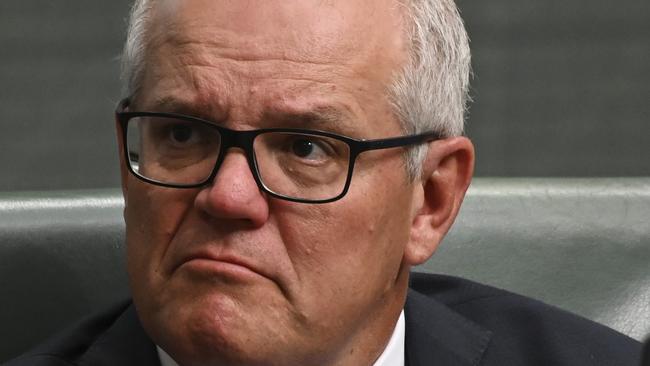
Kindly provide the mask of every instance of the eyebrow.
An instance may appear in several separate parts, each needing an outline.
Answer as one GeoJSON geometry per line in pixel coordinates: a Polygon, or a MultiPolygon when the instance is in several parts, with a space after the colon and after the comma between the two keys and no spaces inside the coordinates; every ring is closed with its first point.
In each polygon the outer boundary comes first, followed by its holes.
{"type": "Polygon", "coordinates": [[[201,118],[206,117],[201,111],[203,108],[197,107],[196,103],[180,99],[170,96],[163,96],[161,97],[156,97],[151,106],[147,108],[153,111],[159,111],[171,113],[175,113],[184,114],[201,118]]]}
{"type": "Polygon", "coordinates": [[[353,121],[353,116],[338,108],[331,106],[320,106],[310,110],[300,111],[280,111],[278,110],[265,112],[261,119],[283,127],[287,127],[313,129],[324,130],[331,132],[335,132],[347,135],[351,137],[358,133],[349,122],[353,121]]]}
{"type": "MultiPolygon", "coordinates": [[[[338,108],[334,106],[327,105],[323,106],[317,106],[312,109],[306,110],[277,109],[273,108],[263,112],[260,120],[261,124],[276,127],[299,128],[321,130],[338,133],[351,137],[358,135],[358,132],[351,123],[354,119],[353,114],[345,108],[338,108]]],[[[213,111],[200,112],[204,109],[197,107],[194,103],[170,96],[162,96],[154,99],[151,105],[146,108],[152,111],[158,111],[183,114],[204,119],[217,123],[221,123],[228,118],[226,115],[221,119],[215,119],[208,114],[213,111]]]]}

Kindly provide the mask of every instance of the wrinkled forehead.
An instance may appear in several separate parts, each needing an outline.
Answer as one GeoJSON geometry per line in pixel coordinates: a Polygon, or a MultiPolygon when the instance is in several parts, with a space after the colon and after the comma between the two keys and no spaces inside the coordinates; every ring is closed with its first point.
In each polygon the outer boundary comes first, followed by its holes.
{"type": "Polygon", "coordinates": [[[232,56],[253,59],[261,57],[293,60],[303,62],[328,63],[332,62],[347,63],[401,63],[402,59],[397,60],[390,55],[400,56],[404,41],[402,7],[394,0],[299,0],[295,1],[281,0],[159,0],[154,6],[149,41],[152,48],[163,42],[172,42],[178,45],[187,45],[197,41],[222,48],[232,47],[232,56]]]}

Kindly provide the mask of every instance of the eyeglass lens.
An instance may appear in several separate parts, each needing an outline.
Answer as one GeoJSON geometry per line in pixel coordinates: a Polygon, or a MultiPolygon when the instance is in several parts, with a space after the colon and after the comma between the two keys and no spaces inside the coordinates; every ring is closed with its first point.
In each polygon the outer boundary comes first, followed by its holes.
{"type": "MultiPolygon", "coordinates": [[[[338,139],[315,134],[288,132],[265,132],[256,136],[253,142],[253,146],[256,168],[259,179],[267,190],[280,195],[293,198],[311,200],[325,200],[333,198],[342,193],[346,184],[349,166],[350,152],[348,144],[338,139]]],[[[127,146],[130,166],[137,175],[162,183],[176,185],[194,185],[207,181],[219,158],[222,136],[216,128],[206,123],[159,116],[151,117],[147,116],[130,118],[127,129],[127,146]]]]}

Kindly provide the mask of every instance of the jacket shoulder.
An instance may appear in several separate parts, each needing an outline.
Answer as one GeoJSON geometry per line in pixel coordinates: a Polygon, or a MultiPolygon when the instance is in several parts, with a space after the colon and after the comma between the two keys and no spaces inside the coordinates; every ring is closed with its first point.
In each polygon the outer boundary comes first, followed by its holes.
{"type": "Polygon", "coordinates": [[[536,300],[460,278],[449,276],[414,273],[411,278],[411,288],[416,291],[444,305],[474,323],[492,332],[492,337],[484,355],[482,365],[595,365],[638,365],[640,361],[641,347],[640,342],[595,322],[536,300]]]}
{"type": "Polygon", "coordinates": [[[5,366],[61,366],[78,365],[78,361],[84,358],[87,353],[102,337],[106,332],[114,324],[116,320],[130,306],[130,301],[123,301],[105,310],[87,317],[68,327],[45,341],[28,352],[2,365],[5,366]]]}

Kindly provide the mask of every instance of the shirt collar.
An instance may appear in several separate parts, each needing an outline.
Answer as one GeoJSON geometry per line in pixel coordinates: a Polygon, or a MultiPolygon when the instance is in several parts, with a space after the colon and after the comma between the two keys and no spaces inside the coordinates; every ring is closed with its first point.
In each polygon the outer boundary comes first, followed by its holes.
{"type": "Polygon", "coordinates": [[[163,350],[158,346],[157,345],[157,350],[160,360],[161,366],[178,366],[178,364],[163,350]]]}
{"type": "MultiPolygon", "coordinates": [[[[396,325],[392,335],[387,345],[382,353],[372,366],[404,366],[405,344],[405,318],[404,311],[402,311],[396,325]]],[[[161,366],[179,366],[164,350],[157,346],[157,349],[161,364],[161,366]]]]}
{"type": "Polygon", "coordinates": [[[405,317],[403,309],[399,318],[392,335],[386,347],[383,352],[373,365],[374,366],[404,366],[405,352],[405,317]]]}

